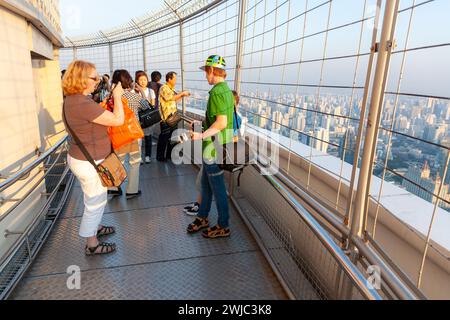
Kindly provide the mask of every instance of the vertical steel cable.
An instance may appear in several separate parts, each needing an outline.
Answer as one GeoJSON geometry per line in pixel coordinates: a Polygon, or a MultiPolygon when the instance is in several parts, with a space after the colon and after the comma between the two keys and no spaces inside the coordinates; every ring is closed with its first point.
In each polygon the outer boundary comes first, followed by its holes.
{"type": "MultiPolygon", "coordinates": [[[[324,44],[323,57],[321,67],[319,85],[317,90],[316,107],[316,111],[320,111],[319,110],[320,104],[320,97],[321,87],[323,83],[323,73],[325,62],[326,54],[328,39],[331,16],[333,0],[329,0],[329,9],[326,30],[324,44]]],[[[311,176],[312,162],[313,145],[314,137],[310,141],[311,145],[308,170],[307,183],[306,189],[309,190],[310,180],[311,176]]],[[[316,112],[314,116],[312,131],[312,135],[314,135],[315,128],[317,119],[317,112],[316,112]]]]}
{"type": "Polygon", "coordinates": [[[384,164],[378,196],[376,200],[377,204],[376,209],[372,232],[372,238],[375,239],[376,234],[376,230],[381,202],[381,197],[383,188],[388,165],[388,161],[390,152],[391,152],[393,131],[396,118],[397,108],[398,108],[401,86],[403,78],[406,59],[407,52],[406,50],[408,47],[412,22],[416,0],[413,0],[411,11],[409,19],[404,49],[397,86],[396,95],[392,116],[392,123],[391,121],[389,140],[387,146],[386,156],[384,164]]]}
{"type": "MultiPolygon", "coordinates": [[[[306,0],[305,3],[304,19],[303,24],[303,30],[301,39],[300,58],[299,56],[298,69],[296,87],[295,97],[294,102],[294,107],[297,106],[298,100],[297,102],[297,97],[299,93],[300,81],[302,63],[304,50],[304,45],[306,29],[307,22],[308,0],[306,0]]],[[[290,139],[290,144],[288,158],[287,172],[289,175],[290,169],[290,165],[292,153],[292,142],[290,139]]]]}
{"type": "MultiPolygon", "coordinates": [[[[262,42],[261,49],[262,47],[260,58],[261,67],[259,68],[258,79],[257,83],[260,83],[261,81],[261,74],[263,63],[264,48],[265,38],[263,33],[262,35],[262,42]]],[[[266,24],[267,8],[267,0],[265,0],[264,3],[264,13],[263,26],[262,30],[265,31],[266,24]]],[[[257,86],[256,93],[257,98],[259,95],[259,86],[257,86]]],[[[256,14],[256,10],[255,8],[255,12],[256,14]]],[[[272,119],[271,122],[272,124],[272,119]]]]}
{"type": "Polygon", "coordinates": [[[421,264],[419,271],[417,283],[417,287],[420,289],[422,283],[423,273],[429,246],[430,244],[432,228],[433,228],[437,212],[438,207],[441,200],[440,197],[441,197],[442,189],[445,183],[446,178],[450,159],[450,151],[447,151],[447,158],[445,163],[443,176],[439,187],[438,196],[435,203],[431,220],[428,230],[423,253],[421,264]]]}
{"type": "Polygon", "coordinates": [[[256,22],[256,8],[257,4],[255,4],[255,7],[253,9],[254,13],[253,22],[252,21],[253,26],[253,30],[252,41],[250,57],[250,66],[253,66],[253,57],[255,36],[256,22]]]}
{"type": "MultiPolygon", "coordinates": [[[[287,44],[289,33],[289,25],[288,23],[286,27],[285,42],[285,47],[284,54],[282,71],[282,75],[280,93],[280,97],[282,97],[284,92],[284,85],[286,73],[286,69],[287,49],[287,44]]],[[[290,128],[289,133],[289,153],[291,152],[292,146],[292,138],[291,134],[292,130],[290,128]]],[[[291,14],[291,1],[289,1],[288,8],[288,12],[287,21],[289,21],[291,14]]],[[[273,50],[273,56],[272,65],[274,64],[275,48],[273,50]]],[[[289,112],[293,106],[289,106],[288,108],[289,112]]],[[[276,41],[276,40],[275,40],[274,45],[275,47],[276,41]]]]}
{"type": "MultiPolygon", "coordinates": [[[[272,67],[274,65],[275,51],[275,47],[277,31],[277,21],[278,5],[278,1],[280,0],[276,0],[275,7],[275,24],[274,22],[275,27],[274,32],[272,50],[272,59],[271,63],[272,67]]],[[[271,97],[271,93],[272,87],[271,85],[269,88],[269,97],[271,97]]],[[[276,108],[277,110],[279,109],[279,105],[278,104],[276,108]]]]}
{"type": "Polygon", "coordinates": [[[355,192],[354,188],[356,179],[356,172],[358,167],[359,157],[361,149],[363,137],[368,99],[373,65],[376,49],[375,47],[377,38],[381,4],[382,0],[378,0],[377,3],[372,39],[372,46],[366,75],[366,79],[364,87],[364,95],[363,97],[360,115],[360,119],[357,138],[352,171],[349,189],[349,194],[347,200],[346,214],[344,218],[344,224],[348,225],[350,220],[350,216],[352,212],[353,208],[353,203],[355,192]]]}
{"type": "Polygon", "coordinates": [[[234,90],[241,96],[241,79],[242,73],[243,55],[245,51],[245,42],[244,40],[245,32],[246,14],[247,0],[241,0],[237,2],[239,3],[238,11],[238,15],[236,23],[236,30],[238,30],[236,38],[236,62],[235,71],[234,86],[234,90]]]}
{"type": "MultiPolygon", "coordinates": [[[[352,107],[355,95],[355,91],[357,75],[359,64],[361,49],[363,33],[364,33],[364,23],[365,15],[367,7],[367,0],[365,0],[363,8],[360,36],[359,40],[357,56],[355,66],[355,70],[353,80],[353,85],[350,103],[350,107],[349,116],[351,119],[352,113],[353,108],[352,107]]],[[[343,170],[347,148],[348,135],[345,135],[342,159],[340,168],[339,179],[337,194],[335,206],[336,211],[339,211],[339,203],[340,195],[342,184],[342,178],[343,170]]],[[[350,121],[350,119],[346,119],[347,127],[350,121]]]]}

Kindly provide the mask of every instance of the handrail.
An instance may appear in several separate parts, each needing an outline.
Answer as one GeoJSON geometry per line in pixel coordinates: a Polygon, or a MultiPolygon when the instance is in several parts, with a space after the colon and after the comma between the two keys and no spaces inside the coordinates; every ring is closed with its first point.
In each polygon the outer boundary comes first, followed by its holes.
{"type": "MultiPolygon", "coordinates": [[[[286,188],[273,178],[267,175],[263,175],[268,182],[286,199],[291,206],[300,216],[327,249],[337,262],[343,267],[344,271],[355,284],[363,296],[370,300],[382,300],[382,298],[375,288],[368,288],[366,280],[356,266],[352,263],[350,259],[336,243],[324,228],[320,224],[292,195],[286,188]]],[[[260,166],[256,164],[252,166],[259,172],[261,172],[260,166]]],[[[332,221],[332,215],[329,213],[327,221],[332,221]]],[[[332,225],[337,227],[338,225],[334,219],[332,225]]],[[[341,231],[345,231],[339,227],[337,229],[341,231]]]]}
{"type": "MultiPolygon", "coordinates": [[[[278,181],[285,185],[304,201],[309,206],[314,210],[333,227],[344,235],[349,235],[350,229],[344,225],[339,220],[334,214],[315,199],[302,190],[283,173],[279,172],[275,175],[278,180],[264,176],[296,210],[302,215],[302,210],[306,212],[306,210],[278,181]],[[295,202],[290,201],[291,197],[295,202]],[[299,208],[295,208],[298,203],[299,208]]],[[[369,262],[380,266],[386,284],[402,299],[426,299],[425,295],[417,288],[411,287],[411,283],[404,273],[395,274],[391,269],[396,270],[395,266],[390,266],[390,261],[387,263],[383,260],[384,256],[381,252],[382,257],[378,256],[378,253],[371,249],[362,241],[354,241],[355,246],[358,248],[359,252],[365,256],[369,262]]],[[[350,263],[356,268],[347,256],[343,252],[341,248],[336,245],[336,249],[346,257],[342,263],[350,263]]],[[[331,237],[327,233],[323,226],[316,222],[320,227],[320,231],[327,235],[327,240],[331,240],[335,244],[331,237]]],[[[255,164],[255,168],[260,172],[260,167],[255,164]]],[[[309,214],[311,219],[315,219],[309,214]]],[[[365,294],[371,294],[370,291],[365,294]]]]}
{"type": "MultiPolygon", "coordinates": [[[[70,170],[69,168],[66,168],[62,174],[55,188],[52,192],[47,200],[45,205],[40,209],[38,213],[28,225],[24,231],[15,231],[5,230],[4,236],[7,237],[11,235],[21,235],[15,242],[15,244],[20,243],[27,237],[27,235],[34,226],[37,221],[46,210],[48,209],[65,177],[70,170]]],[[[16,246],[14,246],[4,254],[0,259],[0,267],[12,256],[12,253],[18,249],[16,246]]]]}
{"type": "MultiPolygon", "coordinates": [[[[59,176],[58,182],[44,193],[48,197],[42,207],[35,211],[31,211],[32,216],[31,222],[26,225],[23,229],[16,230],[6,229],[3,235],[6,238],[10,236],[16,236],[12,244],[7,248],[5,253],[0,258],[0,273],[1,279],[6,279],[5,286],[0,286],[0,300],[7,298],[23,276],[33,261],[53,227],[68,197],[74,178],[73,176],[69,174],[70,170],[65,162],[63,172],[53,170],[60,165],[66,147],[67,135],[25,168],[0,185],[2,192],[28,174],[40,164],[45,162],[52,155],[56,155],[54,161],[45,165],[46,172],[34,183],[20,199],[13,201],[18,201],[0,217],[0,222],[14,210],[39,186],[46,177],[53,176],[59,176]],[[46,227],[41,231],[38,230],[40,238],[32,243],[30,238],[41,219],[44,219],[46,227]],[[7,270],[5,275],[3,271],[10,266],[15,270],[12,274],[7,270]],[[61,192],[61,185],[65,185],[61,198],[57,197],[61,192]],[[21,249],[25,245],[26,252],[22,253],[21,249]],[[15,262],[17,254],[19,259],[20,263],[15,262]],[[57,207],[54,203],[55,199],[58,199],[57,207]],[[26,262],[22,259],[26,257],[26,262]]],[[[32,180],[38,175],[33,175],[32,180]]]]}
{"type": "MultiPolygon", "coordinates": [[[[67,135],[56,144],[48,150],[42,155],[25,168],[1,184],[0,185],[0,192],[2,192],[11,186],[16,182],[20,180],[24,175],[27,175],[40,164],[43,162],[67,141],[67,135]]],[[[0,216],[0,223],[7,217],[24,201],[47,176],[50,171],[56,164],[62,154],[59,154],[58,157],[52,164],[44,175],[28,190],[24,196],[16,200],[16,203],[0,216]]]]}
{"type": "Polygon", "coordinates": [[[53,146],[26,167],[13,175],[11,178],[9,178],[0,184],[0,192],[2,192],[9,187],[33,170],[35,168],[47,158],[64,143],[67,139],[67,135],[64,137],[53,146]]]}
{"type": "MultiPolygon", "coordinates": [[[[383,300],[377,290],[368,286],[365,278],[349,258],[320,224],[292,195],[286,188],[271,176],[263,175],[263,176],[287,201],[318,238],[328,251],[343,268],[344,271],[356,286],[364,297],[370,300],[383,300]]],[[[260,167],[257,164],[252,166],[259,172],[261,171],[260,167]]]]}
{"type": "MultiPolygon", "coordinates": [[[[411,283],[403,272],[398,276],[389,270],[392,268],[398,271],[395,265],[391,266],[386,264],[374,251],[369,249],[365,243],[361,241],[355,241],[355,245],[364,256],[371,262],[381,267],[382,273],[387,281],[386,282],[391,289],[402,299],[426,299],[426,298],[421,291],[413,286],[412,288],[405,286],[405,283],[411,287],[411,283]]],[[[336,217],[326,208],[305,192],[301,191],[292,181],[281,173],[277,173],[276,178],[290,188],[294,188],[293,191],[297,195],[311,207],[323,218],[335,228],[340,231],[344,235],[348,235],[350,231],[349,228],[340,223],[336,217]]]]}
{"type": "MultiPolygon", "coordinates": [[[[364,242],[360,241],[356,241],[355,245],[359,250],[370,262],[380,266],[382,270],[383,275],[388,279],[387,283],[391,289],[404,299],[426,299],[426,297],[411,281],[406,274],[393,263],[389,258],[386,264],[378,255],[379,253],[383,259],[388,258],[386,254],[372,239],[371,244],[375,246],[375,251],[368,248],[364,242]],[[392,269],[399,274],[398,275],[394,274],[390,269],[392,269]]],[[[332,212],[306,192],[304,191],[292,181],[284,174],[279,171],[275,175],[277,179],[283,183],[305,202],[309,206],[315,210],[323,219],[345,236],[349,236],[350,229],[341,222],[332,212]]]]}

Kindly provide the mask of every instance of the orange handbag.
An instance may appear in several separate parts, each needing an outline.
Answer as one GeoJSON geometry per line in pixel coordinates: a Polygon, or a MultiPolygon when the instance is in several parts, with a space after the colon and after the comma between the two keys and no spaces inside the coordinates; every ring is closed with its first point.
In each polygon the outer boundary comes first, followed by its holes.
{"type": "MultiPolygon", "coordinates": [[[[123,125],[114,127],[108,127],[108,133],[112,143],[113,149],[117,150],[126,145],[136,140],[140,139],[144,137],[144,133],[134,113],[128,106],[128,101],[126,98],[122,98],[123,107],[124,111],[124,116],[125,120],[123,125]]],[[[104,108],[112,112],[114,104],[113,98],[109,98],[104,100],[100,105],[104,108]]]]}

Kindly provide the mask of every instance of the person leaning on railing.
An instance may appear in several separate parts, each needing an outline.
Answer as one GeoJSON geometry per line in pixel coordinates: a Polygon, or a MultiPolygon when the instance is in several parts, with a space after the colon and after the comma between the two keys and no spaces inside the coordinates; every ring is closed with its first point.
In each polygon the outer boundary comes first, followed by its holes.
{"type": "Polygon", "coordinates": [[[177,74],[174,72],[169,72],[166,76],[166,84],[161,87],[159,91],[159,107],[162,120],[160,123],[161,132],[158,139],[157,152],[157,161],[163,162],[171,159],[171,154],[173,147],[173,145],[169,143],[169,140],[176,129],[178,125],[171,126],[166,123],[166,121],[169,117],[177,112],[177,102],[181,100],[183,97],[187,97],[190,95],[188,91],[184,91],[178,94],[174,91],[177,80],[177,74]]]}
{"type": "MultiPolygon", "coordinates": [[[[97,84],[100,80],[94,64],[79,60],[71,63],[63,77],[62,84],[65,97],[63,110],[65,117],[63,117],[67,132],[73,132],[84,146],[96,163],[102,162],[112,151],[110,139],[107,132],[108,126],[121,126],[124,122],[124,113],[121,98],[124,92],[120,83],[115,88],[113,92],[114,100],[114,111],[110,112],[104,109],[88,97],[94,91],[97,84]]],[[[67,159],[70,169],[80,182],[84,195],[84,211],[80,226],[79,235],[87,239],[86,248],[86,254],[103,254],[115,251],[115,244],[99,242],[98,238],[115,232],[114,227],[100,225],[107,200],[107,188],[103,186],[95,168],[86,158],[80,148],[69,134],[69,150],[67,159]]]]}
{"type": "Polygon", "coordinates": [[[202,166],[201,189],[202,193],[201,202],[197,216],[194,222],[190,224],[187,229],[187,233],[196,233],[202,229],[207,228],[202,234],[205,238],[230,237],[229,220],[229,208],[227,195],[224,178],[224,171],[218,167],[217,161],[219,156],[215,150],[212,137],[217,140],[221,144],[226,144],[233,141],[233,116],[235,99],[231,90],[225,80],[226,76],[226,64],[224,58],[217,55],[213,55],[208,58],[204,66],[199,69],[205,70],[205,75],[209,84],[214,86],[209,93],[209,98],[207,104],[206,119],[204,127],[206,131],[202,133],[196,132],[192,132],[192,140],[203,140],[202,147],[202,154],[203,162],[202,166]],[[218,214],[218,224],[210,229],[208,218],[211,206],[213,196],[215,197],[218,214]]]}

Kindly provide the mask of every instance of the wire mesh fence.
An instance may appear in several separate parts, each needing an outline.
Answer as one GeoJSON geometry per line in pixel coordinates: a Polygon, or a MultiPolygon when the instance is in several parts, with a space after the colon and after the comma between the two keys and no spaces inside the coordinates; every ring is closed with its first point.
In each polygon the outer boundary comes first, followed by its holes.
{"type": "MultiPolygon", "coordinates": [[[[371,108],[370,96],[375,85],[373,81],[386,1],[378,0],[355,1],[350,9],[347,0],[247,0],[221,1],[172,1],[169,8],[132,21],[124,31],[112,30],[100,35],[70,40],[71,46],[60,51],[60,62],[62,70],[75,58],[95,62],[100,73],[108,73],[117,68],[128,69],[132,75],[136,70],[159,71],[164,75],[171,70],[179,73],[177,90],[189,90],[192,94],[186,101],[186,107],[204,111],[210,88],[200,67],[210,54],[223,55],[227,62],[227,80],[231,88],[240,87],[241,102],[238,110],[246,120],[248,129],[266,137],[284,151],[279,167],[322,203],[335,210],[336,215],[346,224],[351,217],[361,161],[361,150],[365,146],[367,117],[371,108]],[[320,176],[325,172],[330,177],[329,192],[324,192],[320,176]],[[240,72],[240,82],[235,84],[235,75],[240,72]],[[238,51],[242,58],[242,64],[238,65],[238,51]],[[240,4],[245,4],[244,10],[240,12],[240,4]],[[239,27],[242,19],[243,29],[239,27]]],[[[447,59],[450,42],[442,24],[449,24],[444,14],[450,9],[447,0],[401,0],[396,15],[396,32],[377,135],[373,171],[370,176],[369,202],[376,205],[367,215],[364,231],[376,239],[380,209],[389,211],[411,228],[424,242],[424,258],[433,241],[450,251],[450,239],[432,226],[449,224],[450,192],[446,160],[450,149],[450,100],[445,84],[449,74],[447,59]],[[410,216],[416,214],[419,208],[424,213],[419,226],[410,216]],[[406,208],[411,215],[401,214],[406,208]]],[[[417,272],[418,286],[426,264],[426,258],[417,272]]]]}

